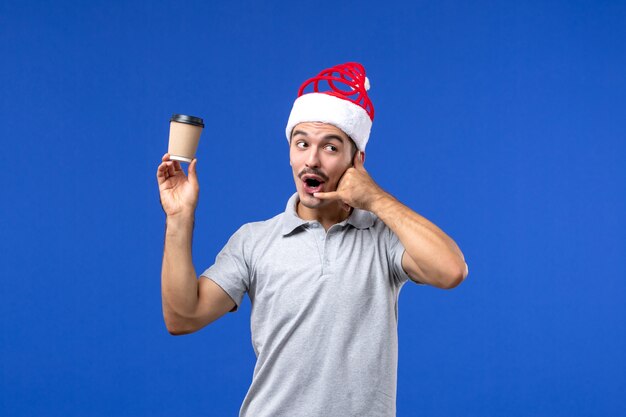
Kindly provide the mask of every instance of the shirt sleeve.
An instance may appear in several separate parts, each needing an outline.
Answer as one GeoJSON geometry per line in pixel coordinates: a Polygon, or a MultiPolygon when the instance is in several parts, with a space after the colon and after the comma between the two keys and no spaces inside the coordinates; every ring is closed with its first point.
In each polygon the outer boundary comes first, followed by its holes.
{"type": "Polygon", "coordinates": [[[217,256],[214,264],[204,271],[201,275],[213,281],[223,289],[233,300],[236,304],[231,312],[237,311],[242,301],[244,295],[248,290],[250,281],[249,264],[246,259],[246,244],[247,229],[245,224],[234,234],[231,237],[227,243],[217,256]]]}

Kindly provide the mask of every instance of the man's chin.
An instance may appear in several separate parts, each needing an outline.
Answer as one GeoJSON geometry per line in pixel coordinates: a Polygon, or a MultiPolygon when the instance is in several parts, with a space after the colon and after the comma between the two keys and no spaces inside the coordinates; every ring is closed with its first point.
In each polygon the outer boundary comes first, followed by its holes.
{"type": "Polygon", "coordinates": [[[299,195],[300,203],[305,207],[311,209],[315,209],[322,206],[326,203],[326,201],[315,197],[311,194],[305,192],[300,190],[299,195]]]}
{"type": "Polygon", "coordinates": [[[322,202],[323,201],[315,197],[312,195],[304,192],[299,195],[300,199],[300,203],[304,206],[308,208],[315,208],[319,206],[322,202]]]}

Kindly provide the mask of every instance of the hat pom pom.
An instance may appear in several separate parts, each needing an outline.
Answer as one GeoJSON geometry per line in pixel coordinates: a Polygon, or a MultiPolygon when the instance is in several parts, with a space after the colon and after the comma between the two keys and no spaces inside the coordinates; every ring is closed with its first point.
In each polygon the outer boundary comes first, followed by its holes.
{"type": "Polygon", "coordinates": [[[370,82],[368,78],[369,77],[365,77],[364,87],[366,91],[369,91],[370,87],[370,82]]]}

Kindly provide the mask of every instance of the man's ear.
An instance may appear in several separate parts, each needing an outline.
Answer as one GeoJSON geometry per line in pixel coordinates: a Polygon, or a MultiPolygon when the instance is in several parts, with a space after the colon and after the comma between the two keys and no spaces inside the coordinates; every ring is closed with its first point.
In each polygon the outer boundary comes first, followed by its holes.
{"type": "Polygon", "coordinates": [[[361,160],[363,164],[365,160],[365,151],[359,151],[361,155],[361,160]]]}

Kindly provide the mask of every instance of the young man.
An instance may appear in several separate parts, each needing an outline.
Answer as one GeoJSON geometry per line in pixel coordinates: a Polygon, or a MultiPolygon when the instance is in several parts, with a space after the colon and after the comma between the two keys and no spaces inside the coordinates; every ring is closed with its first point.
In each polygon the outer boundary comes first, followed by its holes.
{"type": "Polygon", "coordinates": [[[286,130],[290,148],[290,160],[297,192],[290,198],[284,212],[267,221],[246,224],[237,231],[218,255],[214,264],[197,279],[191,256],[193,222],[199,189],[195,160],[190,164],[188,178],[179,165],[166,154],[157,172],[162,206],[167,216],[162,276],[162,295],[165,323],[171,334],[184,334],[196,331],[231,311],[236,311],[245,293],[250,296],[252,341],[257,360],[251,385],[241,407],[240,416],[395,416],[396,407],[398,298],[401,287],[409,280],[442,288],[453,288],[466,278],[467,266],[457,245],[439,228],[401,203],[378,186],[364,168],[363,163],[374,111],[367,95],[369,83],[362,65],[350,63],[327,69],[303,84],[292,109],[286,130]],[[328,83],[329,91],[320,91],[320,83],[328,83]],[[303,93],[311,84],[314,92],[303,93]]]}

